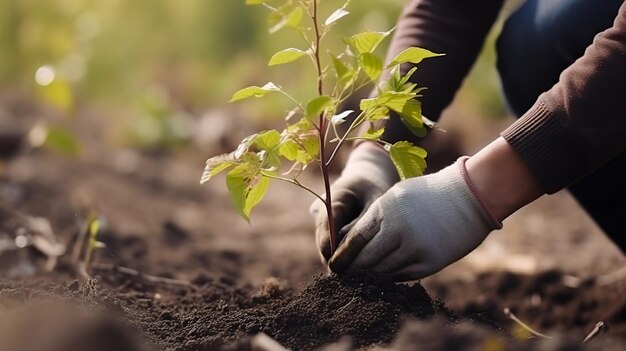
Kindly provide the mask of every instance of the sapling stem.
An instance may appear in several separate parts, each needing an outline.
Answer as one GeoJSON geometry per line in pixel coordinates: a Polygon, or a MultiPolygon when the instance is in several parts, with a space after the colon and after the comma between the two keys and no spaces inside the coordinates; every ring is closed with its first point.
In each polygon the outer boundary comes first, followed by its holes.
{"type": "MultiPolygon", "coordinates": [[[[327,211],[330,246],[331,255],[335,250],[335,246],[336,236],[332,206],[332,195],[330,190],[329,167],[325,150],[326,136],[329,126],[326,122],[323,110],[319,116],[319,137],[320,159],[321,157],[320,167],[323,177],[325,193],[325,199],[322,199],[325,205],[327,211]]],[[[311,15],[315,36],[314,55],[317,71],[317,88],[319,97],[323,95],[323,74],[320,56],[320,44],[322,38],[320,34],[318,17],[317,4],[318,0],[313,0],[313,9],[311,15]]]]}

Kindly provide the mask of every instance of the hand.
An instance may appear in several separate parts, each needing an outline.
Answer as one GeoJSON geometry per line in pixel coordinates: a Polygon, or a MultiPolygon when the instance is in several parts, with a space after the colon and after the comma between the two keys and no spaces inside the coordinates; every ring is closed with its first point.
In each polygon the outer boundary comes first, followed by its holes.
{"type": "Polygon", "coordinates": [[[501,228],[501,222],[492,216],[474,191],[465,168],[466,158],[461,158],[454,164],[436,173],[399,182],[373,203],[362,217],[351,227],[329,262],[331,270],[339,273],[349,269],[369,269],[390,274],[398,281],[403,281],[419,279],[432,274],[465,256],[480,244],[492,230],[501,228]]]}
{"type": "MultiPolygon", "coordinates": [[[[335,245],[341,240],[341,234],[346,233],[357,218],[361,216],[362,212],[399,180],[397,173],[386,151],[374,144],[365,141],[353,150],[340,177],[331,185],[332,201],[335,228],[338,232],[335,245]]],[[[316,239],[320,250],[322,261],[326,262],[330,257],[331,253],[330,244],[330,236],[328,226],[328,218],[325,206],[319,199],[311,205],[310,212],[316,224],[316,239]]]]}

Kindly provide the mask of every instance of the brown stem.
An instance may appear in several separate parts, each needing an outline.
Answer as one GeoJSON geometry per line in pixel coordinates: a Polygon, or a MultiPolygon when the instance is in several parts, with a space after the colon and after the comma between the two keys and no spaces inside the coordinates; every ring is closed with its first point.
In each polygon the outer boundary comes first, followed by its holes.
{"type": "MultiPolygon", "coordinates": [[[[321,160],[320,165],[321,171],[323,176],[325,192],[326,196],[324,201],[327,213],[328,221],[328,227],[330,235],[330,247],[331,255],[335,252],[335,247],[336,235],[334,225],[334,219],[332,207],[332,196],[330,190],[329,167],[326,160],[325,147],[326,139],[325,137],[327,129],[329,126],[324,117],[323,111],[319,116],[319,129],[320,151],[320,156],[321,160]]],[[[323,95],[323,75],[320,57],[320,46],[321,38],[318,21],[317,12],[317,4],[318,0],[313,0],[313,7],[312,18],[315,35],[315,47],[314,54],[318,78],[317,83],[318,93],[319,97],[323,95]]]]}

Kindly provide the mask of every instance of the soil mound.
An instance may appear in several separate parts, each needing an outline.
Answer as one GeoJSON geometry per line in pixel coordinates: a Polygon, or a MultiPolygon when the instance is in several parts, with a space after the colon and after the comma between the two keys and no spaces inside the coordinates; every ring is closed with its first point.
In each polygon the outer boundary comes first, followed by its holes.
{"type": "Polygon", "coordinates": [[[267,333],[286,346],[296,350],[309,350],[329,342],[335,341],[344,335],[352,336],[355,347],[359,347],[380,343],[390,343],[403,321],[410,318],[421,319],[432,316],[438,311],[443,311],[442,304],[434,303],[421,285],[398,285],[382,276],[358,274],[339,278],[335,276],[328,277],[320,276],[301,293],[280,306],[277,315],[273,317],[267,333]]]}

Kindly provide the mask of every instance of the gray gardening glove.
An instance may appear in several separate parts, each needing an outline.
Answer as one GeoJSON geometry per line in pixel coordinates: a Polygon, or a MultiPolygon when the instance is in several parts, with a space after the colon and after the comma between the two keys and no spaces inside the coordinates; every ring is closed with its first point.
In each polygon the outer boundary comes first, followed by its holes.
{"type": "MultiPolygon", "coordinates": [[[[337,242],[341,241],[341,234],[346,233],[355,220],[377,199],[399,180],[396,170],[389,157],[388,153],[374,143],[364,142],[358,146],[352,151],[341,175],[331,186],[332,202],[335,226],[337,233],[337,242]]],[[[328,260],[331,254],[327,212],[325,206],[320,200],[316,200],[310,207],[310,212],[315,221],[316,229],[316,238],[324,263],[328,260]]]]}
{"type": "Polygon", "coordinates": [[[331,270],[341,273],[347,269],[369,269],[390,274],[397,281],[403,281],[419,279],[435,273],[466,255],[478,246],[492,230],[501,228],[502,224],[491,215],[473,189],[465,168],[466,158],[461,158],[454,164],[436,173],[399,182],[371,205],[367,211],[348,232],[329,262],[331,270]]]}

